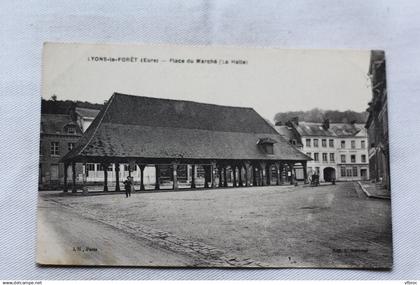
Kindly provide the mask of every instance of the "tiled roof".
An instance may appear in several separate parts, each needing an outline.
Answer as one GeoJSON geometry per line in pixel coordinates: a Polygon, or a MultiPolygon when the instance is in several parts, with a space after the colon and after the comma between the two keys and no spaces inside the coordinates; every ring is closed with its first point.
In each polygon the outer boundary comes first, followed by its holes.
{"type": "Polygon", "coordinates": [[[151,98],[115,93],[110,99],[85,133],[79,143],[63,160],[67,160],[80,157],[151,158],[164,158],[175,159],[179,158],[196,159],[237,159],[308,160],[308,157],[289,144],[257,113],[252,108],[232,107],[186,101],[151,98]],[[274,146],[274,155],[265,154],[257,145],[257,141],[262,138],[268,138],[277,142],[274,146]]]}
{"type": "Polygon", "coordinates": [[[81,131],[78,125],[73,121],[72,120],[70,115],[62,114],[42,114],[41,117],[41,134],[49,134],[72,135],[78,135],[80,136],[82,132],[81,131]],[[65,126],[74,126],[76,131],[76,134],[69,134],[66,129],[65,126]]]}
{"type": "Polygon", "coordinates": [[[294,126],[300,135],[303,136],[340,137],[354,136],[361,132],[365,132],[363,124],[338,123],[331,123],[328,129],[323,128],[323,124],[321,123],[303,122],[299,122],[298,125],[294,124],[294,126]]]}

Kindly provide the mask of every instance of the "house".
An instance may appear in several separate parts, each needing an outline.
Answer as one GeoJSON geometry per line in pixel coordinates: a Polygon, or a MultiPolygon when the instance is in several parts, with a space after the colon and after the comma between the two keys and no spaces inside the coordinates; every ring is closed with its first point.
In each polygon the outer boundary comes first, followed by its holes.
{"type": "Polygon", "coordinates": [[[369,75],[371,79],[372,91],[372,99],[367,110],[369,114],[365,127],[367,128],[370,143],[369,146],[369,161],[371,178],[377,182],[381,182],[387,189],[390,189],[390,173],[388,127],[387,96],[385,55],[383,51],[372,51],[370,61],[369,75]]]}
{"type": "MultiPolygon", "coordinates": [[[[82,136],[82,132],[79,126],[72,119],[70,115],[62,114],[41,114],[40,139],[40,150],[39,173],[39,185],[40,189],[50,189],[58,186],[64,182],[64,165],[60,163],[60,159],[71,150],[72,150],[78,141],[82,136]]],[[[81,164],[75,165],[76,179],[81,179],[82,168],[81,164]]],[[[71,169],[67,169],[69,175],[71,175],[71,169]]]]}
{"type": "Polygon", "coordinates": [[[281,134],[288,134],[289,141],[296,145],[302,152],[313,159],[307,163],[307,171],[309,175],[317,173],[320,177],[320,181],[329,182],[333,180],[341,181],[360,180],[365,180],[369,179],[368,149],[368,139],[366,130],[362,124],[348,123],[332,123],[327,119],[323,123],[305,122],[299,122],[297,117],[283,125],[275,127],[281,134]],[[283,129],[288,129],[287,133],[283,129]]]}
{"type": "MultiPolygon", "coordinates": [[[[279,184],[283,182],[284,173],[293,168],[295,164],[302,164],[306,171],[306,162],[311,159],[288,143],[252,108],[233,107],[187,101],[162,99],[114,93],[99,113],[74,149],[62,158],[65,168],[73,167],[77,163],[84,163],[86,177],[89,176],[89,164],[99,165],[103,175],[104,191],[109,191],[108,182],[114,181],[116,192],[121,188],[121,165],[128,165],[128,171],[140,170],[140,190],[145,190],[145,169],[153,170],[155,174],[154,188],[159,189],[163,180],[170,183],[173,189],[179,189],[179,178],[186,180],[191,189],[197,186],[195,178],[199,168],[204,176],[204,187],[227,187],[229,182],[228,176],[231,172],[233,187],[241,186],[279,184]],[[186,174],[189,167],[192,175],[186,174]],[[114,178],[108,175],[115,171],[114,178]]],[[[76,178],[72,177],[72,191],[77,191],[76,178]]],[[[67,176],[64,183],[67,187],[67,176]]]]}

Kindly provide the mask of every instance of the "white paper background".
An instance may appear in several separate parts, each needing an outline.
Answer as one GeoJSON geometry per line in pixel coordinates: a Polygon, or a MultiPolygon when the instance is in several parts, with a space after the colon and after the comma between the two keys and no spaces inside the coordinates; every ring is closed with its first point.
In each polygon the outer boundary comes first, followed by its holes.
{"type": "Polygon", "coordinates": [[[74,1],[1,1],[0,6],[0,156],[1,160],[0,183],[0,279],[177,279],[292,279],[420,279],[420,178],[418,174],[420,157],[420,85],[420,1],[345,0],[243,1],[83,1],[74,1]],[[80,42],[100,42],[166,44],[263,46],[291,48],[348,48],[385,49],[387,53],[391,155],[394,252],[394,270],[390,272],[378,272],[363,270],[314,270],[304,269],[258,270],[100,268],[42,268],[35,265],[36,210],[40,105],[41,50],[43,41],[80,42]]]}

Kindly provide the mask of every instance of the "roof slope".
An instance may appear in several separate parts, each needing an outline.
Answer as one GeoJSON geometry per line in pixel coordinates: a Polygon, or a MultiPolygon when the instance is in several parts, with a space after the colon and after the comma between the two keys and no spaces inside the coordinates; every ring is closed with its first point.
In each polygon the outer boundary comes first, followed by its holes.
{"type": "Polygon", "coordinates": [[[338,123],[331,123],[328,129],[323,128],[323,123],[303,122],[299,122],[299,125],[294,124],[295,128],[301,136],[309,136],[332,137],[348,137],[355,136],[361,132],[365,133],[363,124],[338,123]]]}
{"type": "Polygon", "coordinates": [[[68,135],[76,135],[80,136],[82,133],[80,129],[77,124],[73,121],[70,115],[62,114],[41,114],[41,134],[68,135]],[[67,133],[65,127],[67,126],[72,126],[74,127],[76,132],[75,134],[71,134],[67,133]]]}
{"type": "Polygon", "coordinates": [[[251,108],[232,107],[186,101],[151,98],[114,93],[87,130],[76,147],[62,159],[69,160],[81,157],[152,158],[163,158],[176,159],[180,158],[195,159],[262,159],[307,160],[308,157],[289,144],[257,113],[251,108]],[[261,138],[270,138],[278,142],[274,144],[274,155],[268,155],[261,151],[256,141],[261,138]]]}

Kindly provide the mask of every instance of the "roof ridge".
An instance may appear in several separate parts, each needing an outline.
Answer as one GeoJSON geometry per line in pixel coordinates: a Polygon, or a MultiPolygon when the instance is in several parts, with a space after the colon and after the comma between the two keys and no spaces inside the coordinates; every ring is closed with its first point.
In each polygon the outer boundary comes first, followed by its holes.
{"type": "Polygon", "coordinates": [[[90,144],[95,135],[98,130],[99,126],[101,126],[101,124],[112,102],[115,97],[115,92],[111,97],[107,104],[105,109],[103,113],[101,118],[100,118],[98,123],[95,127],[95,128],[92,133],[89,139],[85,145],[78,151],[78,155],[84,151],[86,147],[90,144]]]}
{"type": "Polygon", "coordinates": [[[217,106],[218,107],[228,108],[247,109],[254,110],[255,112],[254,108],[250,107],[232,106],[223,105],[211,103],[207,103],[190,100],[174,99],[166,98],[162,98],[147,96],[139,95],[127,94],[118,92],[114,92],[113,95],[117,95],[133,97],[137,97],[150,99],[164,101],[169,101],[182,102],[193,103],[203,105],[217,106]]]}

